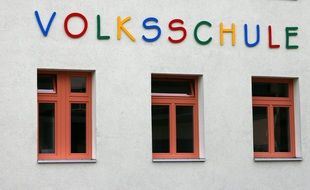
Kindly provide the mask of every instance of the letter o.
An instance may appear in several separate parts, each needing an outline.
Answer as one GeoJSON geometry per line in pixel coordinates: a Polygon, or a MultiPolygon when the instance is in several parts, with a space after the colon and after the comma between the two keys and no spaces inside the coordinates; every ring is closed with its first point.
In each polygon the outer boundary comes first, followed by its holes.
{"type": "Polygon", "coordinates": [[[67,35],[72,38],[79,38],[83,36],[86,32],[88,27],[88,23],[86,17],[83,15],[79,13],[72,13],[68,15],[65,19],[64,24],[64,28],[67,35]],[[84,29],[78,34],[73,34],[69,31],[68,26],[68,24],[69,20],[73,17],[78,17],[82,19],[84,23],[84,29]]]}

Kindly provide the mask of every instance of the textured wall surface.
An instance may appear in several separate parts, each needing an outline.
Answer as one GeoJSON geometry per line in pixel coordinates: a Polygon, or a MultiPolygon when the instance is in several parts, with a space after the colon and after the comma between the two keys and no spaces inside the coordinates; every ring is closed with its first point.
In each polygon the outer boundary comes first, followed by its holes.
{"type": "MultiPolygon", "coordinates": [[[[175,190],[207,189],[240,190],[246,189],[281,190],[287,189],[306,190],[310,188],[310,65],[310,13],[310,2],[306,0],[289,1],[281,0],[200,0],[192,1],[162,0],[152,1],[138,0],[82,1],[32,1],[0,0],[0,7],[0,127],[0,189],[39,189],[65,189],[150,190],[154,189],[175,190]],[[37,108],[36,75],[38,68],[81,70],[95,70],[94,121],[96,158],[98,163],[70,164],[37,164],[37,108]],[[199,109],[204,114],[203,127],[205,162],[159,163],[152,162],[151,143],[151,73],[197,74],[202,76],[203,88],[200,99],[204,103],[199,109]],[[284,162],[254,162],[253,155],[251,76],[276,76],[297,78],[299,92],[296,96],[300,104],[296,117],[299,121],[302,161],[284,162]],[[81,12],[87,17],[89,24],[87,32],[82,38],[74,40],[66,36],[63,27],[64,18],[71,12],[81,12]],[[153,43],[146,43],[140,38],[143,34],[152,35],[152,31],[146,31],[142,26],[143,20],[151,15],[157,17],[162,31],[161,39],[153,43]],[[179,33],[171,32],[166,25],[174,18],[182,18],[188,31],[187,39],[182,44],[173,44],[167,41],[168,36],[178,37],[179,33]],[[124,34],[121,42],[116,39],[116,16],[131,16],[132,20],[125,25],[138,40],[133,44],[124,34]],[[256,23],[261,25],[261,42],[257,47],[249,48],[244,45],[243,23],[248,23],[253,38],[256,23]],[[207,20],[213,24],[212,29],[205,28],[200,31],[200,36],[209,37],[204,32],[213,37],[212,43],[206,46],[202,46],[195,42],[193,35],[195,25],[202,20],[207,20]],[[219,25],[222,21],[227,28],[233,21],[237,28],[237,42],[235,47],[231,46],[230,35],[225,36],[225,44],[222,48],[219,44],[219,25]],[[298,36],[291,41],[299,45],[298,50],[286,50],[285,45],[285,26],[299,26],[298,36]],[[34,10],[39,10],[44,26],[54,10],[57,14],[47,37],[43,37],[34,15],[34,10]],[[112,37],[107,41],[96,40],[96,14],[101,14],[102,31],[112,37]],[[268,49],[267,27],[270,23],[273,27],[274,41],[281,45],[280,49],[268,49]]],[[[79,19],[71,25],[72,31],[79,31],[79,19]]]]}

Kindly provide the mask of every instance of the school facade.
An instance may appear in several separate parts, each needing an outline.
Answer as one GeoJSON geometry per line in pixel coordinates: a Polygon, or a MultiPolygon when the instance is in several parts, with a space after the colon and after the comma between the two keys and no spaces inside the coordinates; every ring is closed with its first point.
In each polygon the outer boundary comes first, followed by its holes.
{"type": "Polygon", "coordinates": [[[1,1],[0,42],[1,79],[0,144],[1,151],[0,176],[0,189],[192,189],[288,189],[305,190],[310,188],[309,176],[310,170],[309,154],[310,150],[309,125],[310,104],[309,29],[309,2],[302,0],[283,0],[241,1],[214,0],[189,2],[169,1],[97,1],[51,2],[43,1],[23,2],[1,1]]]}

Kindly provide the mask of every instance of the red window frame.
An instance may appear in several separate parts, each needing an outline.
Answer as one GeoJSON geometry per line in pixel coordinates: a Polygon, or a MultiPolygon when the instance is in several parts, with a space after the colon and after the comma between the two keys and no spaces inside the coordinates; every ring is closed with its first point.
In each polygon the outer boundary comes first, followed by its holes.
{"type": "Polygon", "coordinates": [[[293,81],[292,79],[274,78],[264,78],[256,77],[252,79],[252,83],[256,82],[273,83],[284,83],[288,84],[288,97],[264,97],[252,96],[252,101],[253,107],[267,107],[268,129],[268,152],[254,152],[254,158],[290,158],[295,157],[296,153],[295,152],[295,142],[294,109],[294,98],[293,81]],[[285,107],[289,108],[290,142],[290,152],[275,152],[274,124],[274,120],[273,109],[275,107],[285,107]]]}
{"type": "Polygon", "coordinates": [[[182,158],[186,159],[195,158],[199,158],[199,137],[198,114],[198,78],[191,76],[181,76],[159,75],[152,75],[152,80],[156,80],[179,81],[186,81],[191,80],[193,81],[193,85],[191,89],[193,94],[189,95],[185,94],[161,93],[152,93],[152,105],[169,105],[169,137],[170,143],[169,141],[170,153],[152,153],[153,159],[164,159],[175,158],[173,159],[182,158]],[[193,153],[176,153],[177,147],[176,140],[176,106],[193,106],[193,149],[194,149],[193,153]]]}
{"type": "MultiPolygon", "coordinates": [[[[55,103],[55,140],[54,138],[55,146],[55,153],[39,153],[39,137],[38,140],[38,160],[62,160],[69,159],[67,160],[82,159],[91,159],[92,155],[92,110],[92,104],[91,100],[92,92],[91,76],[92,76],[90,72],[80,72],[58,71],[38,71],[38,75],[52,75],[56,76],[53,93],[45,92],[38,90],[38,107],[40,103],[55,103]],[[86,153],[71,153],[71,103],[86,103],[86,153]],[[71,93],[71,82],[70,78],[74,76],[80,76],[86,78],[86,92],[80,93],[71,93]]],[[[38,138],[39,136],[39,126],[38,128],[38,138]]]]}

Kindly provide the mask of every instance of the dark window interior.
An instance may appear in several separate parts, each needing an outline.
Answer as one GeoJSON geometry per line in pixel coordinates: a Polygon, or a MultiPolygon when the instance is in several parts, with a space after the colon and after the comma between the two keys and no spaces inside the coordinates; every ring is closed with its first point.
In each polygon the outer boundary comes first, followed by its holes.
{"type": "Polygon", "coordinates": [[[153,153],[169,153],[170,149],[169,138],[169,106],[167,105],[152,105],[152,145],[153,153]]]}
{"type": "Polygon", "coordinates": [[[180,94],[191,95],[194,93],[192,92],[193,86],[193,82],[192,80],[182,81],[161,80],[154,79],[153,81],[152,79],[152,93],[163,93],[180,94]]]}
{"type": "Polygon", "coordinates": [[[39,103],[39,149],[39,153],[55,153],[55,104],[53,103],[39,103]]]}
{"type": "Polygon", "coordinates": [[[74,153],[86,153],[86,104],[79,104],[73,103],[75,104],[71,104],[71,152],[74,153]]]}
{"type": "Polygon", "coordinates": [[[86,91],[86,77],[72,77],[71,80],[71,92],[80,93],[85,93],[86,91]]]}
{"type": "Polygon", "coordinates": [[[289,152],[290,150],[290,137],[289,112],[289,108],[287,107],[274,107],[274,126],[275,146],[275,151],[278,152],[289,152]]]}
{"type": "Polygon", "coordinates": [[[253,83],[252,84],[252,96],[267,97],[288,97],[288,84],[286,83],[267,83],[259,82],[255,82],[253,83]]]}
{"type": "Polygon", "coordinates": [[[56,89],[54,87],[56,77],[53,75],[38,75],[37,82],[37,86],[38,90],[52,90],[56,89]]]}
{"type": "Polygon", "coordinates": [[[254,152],[268,152],[268,120],[267,107],[253,107],[253,123],[254,143],[254,152]]]}
{"type": "Polygon", "coordinates": [[[193,106],[176,106],[176,120],[177,140],[177,152],[180,153],[190,153],[194,152],[193,123],[193,106]]]}

